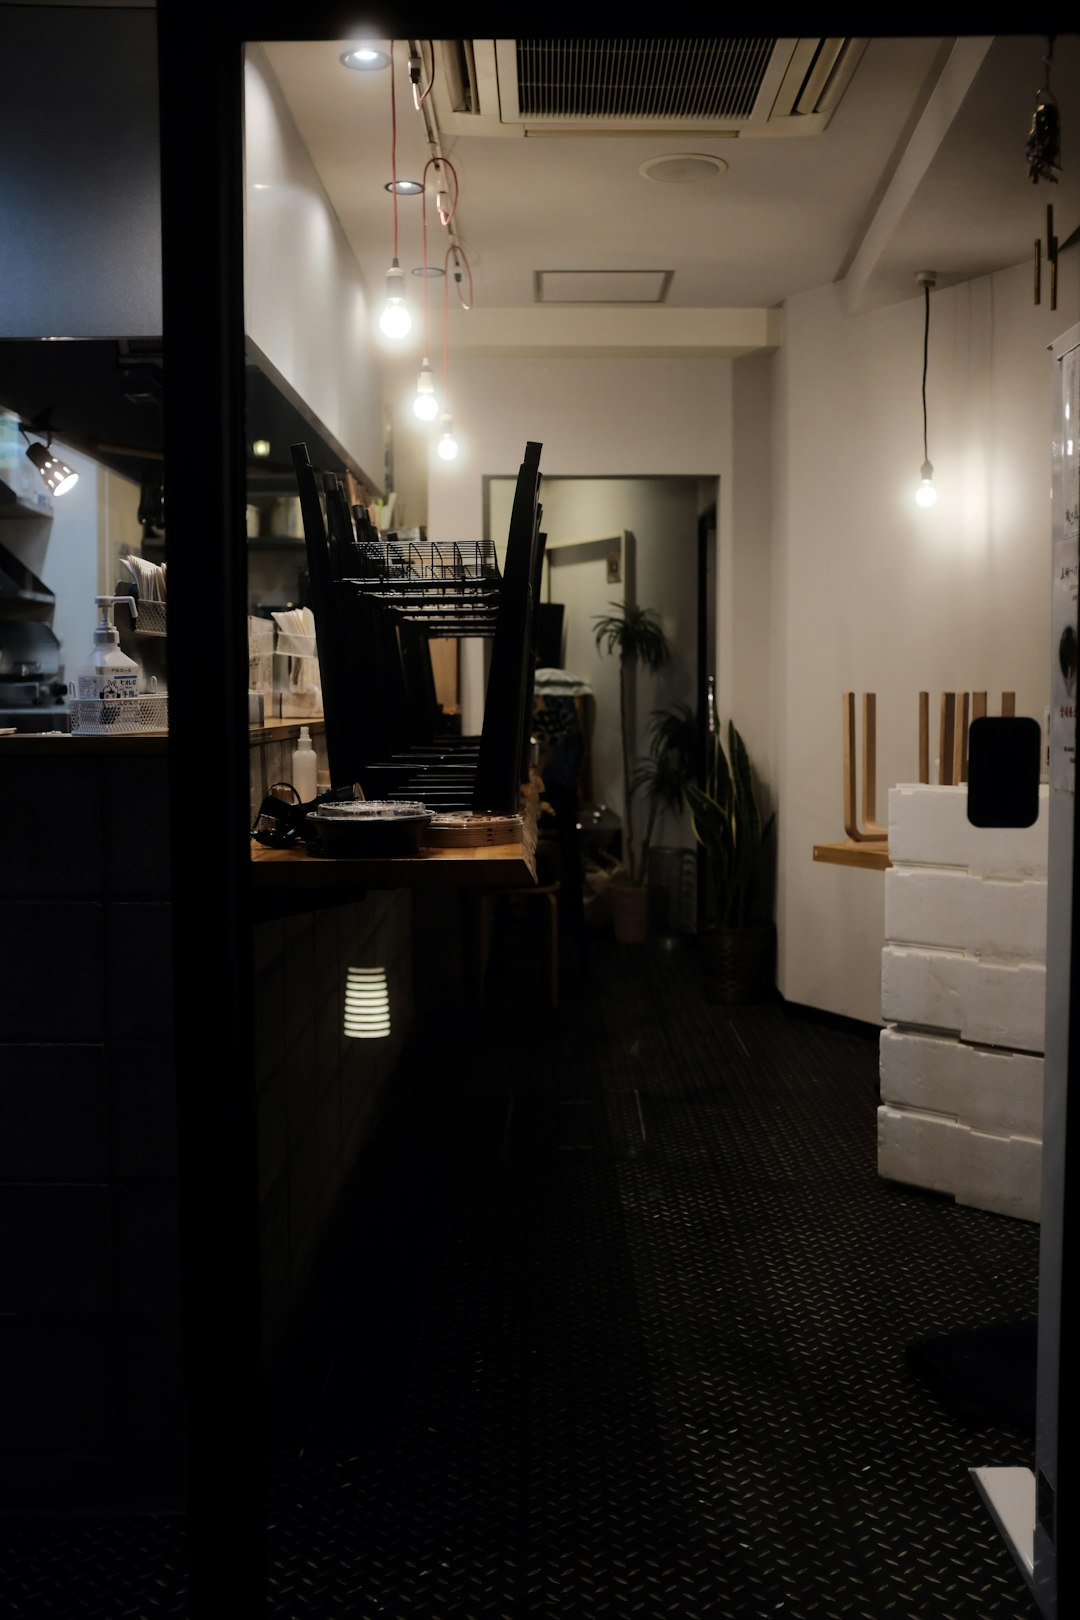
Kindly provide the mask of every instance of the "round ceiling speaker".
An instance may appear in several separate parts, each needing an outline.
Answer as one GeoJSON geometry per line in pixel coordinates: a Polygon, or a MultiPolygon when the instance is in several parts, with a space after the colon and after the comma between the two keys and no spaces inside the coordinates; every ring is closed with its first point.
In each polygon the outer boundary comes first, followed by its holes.
{"type": "Polygon", "coordinates": [[[651,159],[640,165],[639,172],[644,178],[655,181],[673,183],[689,183],[712,179],[727,171],[728,163],[721,158],[706,154],[692,153],[678,153],[665,155],[651,159]]]}

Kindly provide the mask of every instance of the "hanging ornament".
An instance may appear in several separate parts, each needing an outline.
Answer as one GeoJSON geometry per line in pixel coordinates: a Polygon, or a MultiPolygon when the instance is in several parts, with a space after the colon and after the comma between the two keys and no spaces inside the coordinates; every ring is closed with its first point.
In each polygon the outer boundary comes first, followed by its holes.
{"type": "Polygon", "coordinates": [[[1055,182],[1059,179],[1061,168],[1061,146],[1060,113],[1049,83],[1049,74],[1053,48],[1053,37],[1048,40],[1048,51],[1044,61],[1046,68],[1046,82],[1039,92],[1029,132],[1026,151],[1030,179],[1035,183],[1042,179],[1055,182]]]}

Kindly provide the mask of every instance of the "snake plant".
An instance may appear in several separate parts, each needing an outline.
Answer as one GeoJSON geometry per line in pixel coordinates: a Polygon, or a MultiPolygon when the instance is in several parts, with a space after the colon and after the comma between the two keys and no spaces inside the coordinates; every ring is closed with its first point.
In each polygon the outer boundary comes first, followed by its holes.
{"type": "Polygon", "coordinates": [[[704,925],[707,929],[743,929],[758,921],[765,867],[765,840],[776,816],[772,813],[763,825],[755,796],[748,752],[734,722],[728,721],[726,753],[722,742],[714,698],[710,703],[710,755],[704,784],[688,783],[685,790],[693,832],[704,854],[704,925]]]}

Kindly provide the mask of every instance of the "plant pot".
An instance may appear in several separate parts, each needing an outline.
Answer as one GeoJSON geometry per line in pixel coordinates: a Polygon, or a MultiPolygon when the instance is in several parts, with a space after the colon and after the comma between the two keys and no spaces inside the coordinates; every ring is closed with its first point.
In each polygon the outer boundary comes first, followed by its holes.
{"type": "Polygon", "coordinates": [[[704,989],[708,1001],[723,1004],[743,1004],[767,998],[774,985],[774,926],[769,923],[742,928],[704,930],[699,936],[704,989]]]}
{"type": "Polygon", "coordinates": [[[619,942],[631,944],[643,944],[648,936],[649,907],[649,891],[647,886],[621,882],[613,882],[608,892],[615,938],[619,942]]]}

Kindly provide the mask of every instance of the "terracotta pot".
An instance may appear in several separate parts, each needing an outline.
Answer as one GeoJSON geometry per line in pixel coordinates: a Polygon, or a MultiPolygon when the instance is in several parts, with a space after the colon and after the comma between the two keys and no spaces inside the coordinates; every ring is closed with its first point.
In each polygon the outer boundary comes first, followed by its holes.
{"type": "Polygon", "coordinates": [[[725,1004],[742,1004],[766,998],[774,985],[774,926],[770,923],[741,929],[705,929],[699,936],[705,994],[709,1001],[725,1004]]]}
{"type": "Polygon", "coordinates": [[[645,942],[648,932],[649,906],[649,892],[647,886],[621,882],[613,882],[608,891],[615,938],[622,943],[641,944],[645,942]]]}

